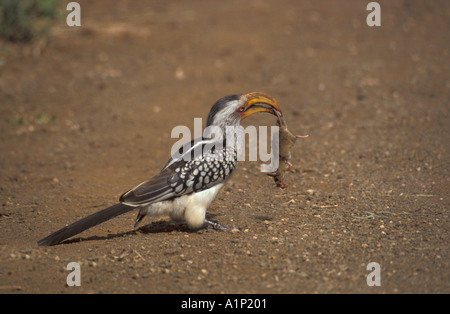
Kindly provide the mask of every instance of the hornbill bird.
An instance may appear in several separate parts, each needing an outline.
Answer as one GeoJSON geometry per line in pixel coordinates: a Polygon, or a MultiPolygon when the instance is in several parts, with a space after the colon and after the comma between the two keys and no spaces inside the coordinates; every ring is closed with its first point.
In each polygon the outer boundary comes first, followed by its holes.
{"type": "Polygon", "coordinates": [[[173,220],[186,222],[189,228],[196,229],[209,225],[221,229],[227,228],[206,219],[206,210],[220,190],[230,178],[237,168],[238,162],[236,145],[227,145],[227,127],[239,127],[241,120],[257,112],[268,112],[275,115],[281,112],[280,108],[275,99],[263,93],[256,92],[243,95],[228,95],[215,102],[210,111],[206,123],[205,130],[215,128],[220,130],[223,137],[210,136],[209,138],[204,134],[202,138],[196,139],[180,148],[177,154],[173,154],[159,174],[123,194],[119,199],[119,203],[86,217],[63,228],[38,241],[39,246],[49,246],[58,244],[67,239],[101,223],[135,209],[139,209],[135,227],[146,214],[151,216],[168,215],[173,220]]]}

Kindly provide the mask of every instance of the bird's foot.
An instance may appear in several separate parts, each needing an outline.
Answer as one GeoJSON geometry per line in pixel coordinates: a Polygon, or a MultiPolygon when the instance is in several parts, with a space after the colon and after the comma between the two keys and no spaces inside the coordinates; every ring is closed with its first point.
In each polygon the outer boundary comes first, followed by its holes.
{"type": "Polygon", "coordinates": [[[212,221],[205,219],[204,222],[204,226],[207,228],[211,227],[218,230],[228,231],[235,230],[240,230],[240,227],[236,226],[230,227],[224,226],[217,222],[212,221]]]}

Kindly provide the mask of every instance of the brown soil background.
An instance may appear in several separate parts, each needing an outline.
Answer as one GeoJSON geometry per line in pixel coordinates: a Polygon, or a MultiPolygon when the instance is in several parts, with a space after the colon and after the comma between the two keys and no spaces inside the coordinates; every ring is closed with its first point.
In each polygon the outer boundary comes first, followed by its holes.
{"type": "MultiPolygon", "coordinates": [[[[450,79],[449,75],[450,11],[449,1],[380,1],[382,27],[367,27],[366,1],[248,1],[81,1],[82,27],[69,28],[63,19],[55,23],[50,38],[27,45],[1,43],[0,70],[0,293],[450,293],[449,277],[450,79]],[[174,125],[193,126],[194,117],[206,118],[210,105],[226,94],[264,91],[279,100],[292,132],[311,135],[295,145],[292,161],[298,171],[287,175],[288,189],[278,190],[271,179],[259,172],[259,162],[245,162],[208,210],[209,217],[225,225],[239,225],[241,232],[206,230],[193,232],[164,220],[145,219],[143,227],[133,230],[135,213],[124,215],[79,235],[67,244],[46,248],[38,247],[36,241],[69,223],[117,202],[120,194],[157,173],[169,157],[171,147],[177,140],[169,136],[174,125]],[[367,264],[374,261],[381,265],[381,287],[370,287],[366,284],[367,264]],[[78,262],[81,266],[81,287],[66,286],[67,263],[78,262]]],[[[243,124],[274,125],[276,120],[270,115],[254,115],[243,124]]]]}

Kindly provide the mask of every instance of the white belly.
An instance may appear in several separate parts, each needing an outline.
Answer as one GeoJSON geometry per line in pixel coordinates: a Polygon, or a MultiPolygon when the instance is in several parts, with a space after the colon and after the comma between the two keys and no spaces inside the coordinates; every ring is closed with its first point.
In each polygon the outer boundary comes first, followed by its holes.
{"type": "Polygon", "coordinates": [[[217,194],[224,184],[219,184],[215,186],[203,191],[182,196],[175,199],[156,203],[140,208],[140,214],[155,216],[167,215],[171,217],[171,219],[178,221],[186,221],[189,227],[194,228],[200,228],[204,223],[206,212],[207,209],[216,196],[217,194]]]}

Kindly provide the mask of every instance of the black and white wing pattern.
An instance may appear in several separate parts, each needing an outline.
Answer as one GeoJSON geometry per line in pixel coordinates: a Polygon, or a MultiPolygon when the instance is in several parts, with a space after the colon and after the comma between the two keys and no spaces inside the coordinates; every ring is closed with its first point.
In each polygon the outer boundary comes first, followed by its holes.
{"type": "Polygon", "coordinates": [[[194,140],[189,144],[184,145],[178,152],[178,154],[174,154],[160,173],[151,179],[142,183],[124,194],[120,197],[120,201],[124,204],[132,206],[142,206],[161,201],[168,200],[184,195],[208,189],[229,179],[237,167],[237,153],[234,147],[226,147],[225,143],[218,143],[208,139],[203,139],[199,140],[194,140]]]}

